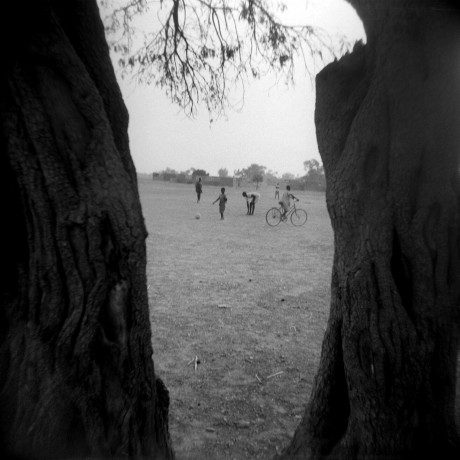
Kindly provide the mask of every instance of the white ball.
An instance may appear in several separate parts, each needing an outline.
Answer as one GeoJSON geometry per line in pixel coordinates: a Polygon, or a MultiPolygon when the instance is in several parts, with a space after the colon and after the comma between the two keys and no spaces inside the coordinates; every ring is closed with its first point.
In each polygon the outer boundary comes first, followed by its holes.
{"type": "Polygon", "coordinates": [[[198,212],[195,216],[195,220],[196,218],[197,220],[201,218],[200,212],[199,214],[198,212]]]}

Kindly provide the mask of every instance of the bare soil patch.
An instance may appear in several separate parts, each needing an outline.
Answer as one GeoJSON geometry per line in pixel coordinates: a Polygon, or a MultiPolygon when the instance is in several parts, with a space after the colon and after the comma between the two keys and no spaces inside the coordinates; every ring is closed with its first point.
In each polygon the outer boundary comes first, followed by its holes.
{"type": "Polygon", "coordinates": [[[156,371],[164,381],[170,393],[170,429],[177,460],[269,459],[289,442],[302,416],[319,360],[320,350],[328,315],[333,248],[333,236],[323,194],[307,192],[294,192],[301,200],[299,205],[308,211],[307,225],[297,228],[286,222],[272,229],[265,222],[265,212],[276,203],[272,188],[259,190],[261,197],[253,216],[246,216],[246,204],[241,194],[243,189],[227,188],[228,201],[224,221],[220,220],[218,205],[211,204],[220,193],[217,187],[204,187],[201,203],[197,205],[193,185],[174,184],[140,179],[139,190],[149,236],[147,241],[149,294],[156,371]],[[194,219],[198,211],[202,218],[194,219]]]}

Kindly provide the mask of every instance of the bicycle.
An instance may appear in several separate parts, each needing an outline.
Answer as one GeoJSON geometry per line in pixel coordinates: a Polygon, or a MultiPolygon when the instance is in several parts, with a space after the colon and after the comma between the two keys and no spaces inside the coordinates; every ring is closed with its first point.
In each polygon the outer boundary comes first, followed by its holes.
{"type": "Polygon", "coordinates": [[[269,209],[266,214],[266,220],[269,226],[277,226],[281,221],[286,222],[290,216],[291,223],[295,226],[301,226],[305,224],[307,220],[307,212],[303,209],[295,207],[295,202],[286,213],[283,218],[281,207],[274,207],[269,209]]]}

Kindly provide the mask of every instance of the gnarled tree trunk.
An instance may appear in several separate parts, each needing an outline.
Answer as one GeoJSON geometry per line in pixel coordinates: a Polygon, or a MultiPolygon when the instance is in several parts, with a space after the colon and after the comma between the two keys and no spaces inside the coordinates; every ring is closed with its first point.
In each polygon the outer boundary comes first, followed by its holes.
{"type": "Polygon", "coordinates": [[[127,133],[128,117],[113,71],[95,0],[27,1],[2,5],[2,43],[7,44],[1,80],[1,108],[2,136],[0,176],[2,221],[0,340],[0,428],[1,454],[19,458],[68,458],[99,457],[172,458],[167,422],[168,392],[154,373],[145,273],[146,256],[145,245],[146,232],[140,206],[135,171],[130,157],[127,133]],[[4,30],[15,31],[7,37],[4,30]]]}
{"type": "Polygon", "coordinates": [[[460,452],[454,414],[456,375],[460,327],[460,199],[459,174],[460,138],[460,10],[452,3],[433,1],[386,1],[354,0],[354,4],[365,25],[367,45],[356,45],[353,53],[328,66],[318,75],[316,117],[318,142],[327,177],[327,203],[335,237],[331,309],[318,372],[304,417],[282,458],[375,458],[460,458],[460,452]]]}

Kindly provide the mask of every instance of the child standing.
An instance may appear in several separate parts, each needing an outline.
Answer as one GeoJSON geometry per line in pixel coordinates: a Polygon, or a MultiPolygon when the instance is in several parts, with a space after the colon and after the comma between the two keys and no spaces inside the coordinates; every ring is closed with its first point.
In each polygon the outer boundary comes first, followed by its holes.
{"type": "Polygon", "coordinates": [[[197,203],[201,202],[200,201],[200,197],[202,193],[202,181],[200,176],[198,180],[195,185],[195,186],[197,197],[197,203]]]}
{"type": "Polygon", "coordinates": [[[213,203],[214,205],[218,200],[219,202],[219,211],[221,215],[221,220],[224,220],[225,203],[227,202],[227,198],[225,194],[225,188],[221,188],[221,193],[219,196],[213,203]]]}

